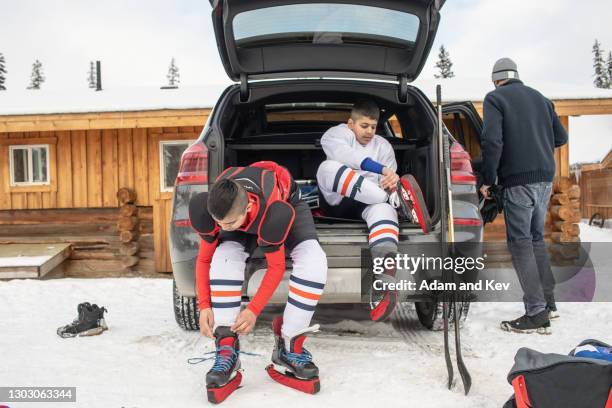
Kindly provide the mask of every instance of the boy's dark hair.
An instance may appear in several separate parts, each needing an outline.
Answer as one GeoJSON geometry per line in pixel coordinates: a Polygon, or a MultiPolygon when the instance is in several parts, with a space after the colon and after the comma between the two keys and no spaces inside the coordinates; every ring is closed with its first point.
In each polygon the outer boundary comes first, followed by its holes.
{"type": "Polygon", "coordinates": [[[378,121],[380,116],[380,109],[375,103],[370,100],[366,99],[360,99],[355,102],[351,111],[351,117],[354,121],[364,116],[378,121]]]}
{"type": "Polygon", "coordinates": [[[248,203],[248,197],[247,192],[234,181],[230,179],[223,179],[215,182],[209,193],[207,204],[207,208],[210,215],[217,220],[223,220],[231,211],[244,211],[248,203]]]}

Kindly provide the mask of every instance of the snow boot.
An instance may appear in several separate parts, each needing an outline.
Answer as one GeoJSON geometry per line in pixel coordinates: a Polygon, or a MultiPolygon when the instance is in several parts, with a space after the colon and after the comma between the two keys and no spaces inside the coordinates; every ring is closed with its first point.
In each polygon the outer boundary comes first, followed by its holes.
{"type": "Polygon", "coordinates": [[[397,189],[400,199],[400,218],[408,219],[409,220],[420,225],[424,233],[428,233],[431,231],[432,227],[431,219],[421,190],[417,181],[410,173],[401,177],[397,189]]]}
{"type": "Polygon", "coordinates": [[[501,325],[501,329],[505,331],[530,334],[536,332],[539,334],[551,334],[551,328],[548,309],[545,310],[533,316],[524,315],[512,321],[502,321],[501,325]]]}
{"type": "Polygon", "coordinates": [[[63,326],[57,329],[57,333],[60,337],[65,338],[80,336],[90,336],[97,335],[108,329],[104,317],[104,313],[107,312],[106,308],[97,306],[96,304],[91,305],[90,303],[85,302],[77,305],[77,310],[78,314],[71,324],[63,326]]]}
{"type": "Polygon", "coordinates": [[[319,373],[318,368],[312,361],[312,355],[302,346],[307,333],[312,333],[318,331],[319,325],[313,326],[302,331],[290,339],[287,346],[281,332],[283,321],[282,316],[278,316],[272,321],[275,338],[275,344],[272,356],[272,363],[266,369],[271,378],[281,384],[309,394],[316,394],[320,389],[319,373]],[[280,369],[285,371],[284,374],[276,369],[274,365],[280,369]]]}
{"type": "Polygon", "coordinates": [[[223,402],[226,398],[238,388],[242,380],[240,358],[239,360],[240,348],[237,334],[232,332],[228,326],[220,326],[215,329],[214,335],[216,347],[215,356],[215,360],[213,366],[206,375],[207,393],[208,401],[215,404],[223,402]]]}

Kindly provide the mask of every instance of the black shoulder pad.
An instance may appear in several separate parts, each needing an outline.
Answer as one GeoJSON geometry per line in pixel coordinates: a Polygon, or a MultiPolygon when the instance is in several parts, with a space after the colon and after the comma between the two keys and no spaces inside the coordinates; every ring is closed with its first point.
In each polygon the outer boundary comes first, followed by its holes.
{"type": "Polygon", "coordinates": [[[203,192],[192,197],[189,203],[189,217],[192,228],[202,235],[211,235],[216,234],[218,227],[216,223],[207,210],[207,206],[208,192],[203,192]]]}
{"type": "Polygon", "coordinates": [[[262,218],[258,231],[259,241],[260,241],[267,245],[278,245],[284,242],[292,226],[295,216],[295,209],[289,204],[282,201],[273,201],[267,208],[262,218]]]}

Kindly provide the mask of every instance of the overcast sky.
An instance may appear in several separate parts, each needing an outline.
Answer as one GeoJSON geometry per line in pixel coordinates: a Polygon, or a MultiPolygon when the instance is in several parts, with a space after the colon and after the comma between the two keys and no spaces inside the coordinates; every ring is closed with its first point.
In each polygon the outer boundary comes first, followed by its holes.
{"type": "MultiPolygon", "coordinates": [[[[130,85],[164,85],[170,59],[175,56],[180,72],[182,85],[229,82],[218,56],[210,15],[211,7],[207,0],[114,0],[96,1],[74,0],[0,0],[2,15],[0,27],[0,52],[4,53],[7,65],[7,88],[24,88],[28,85],[33,60],[41,60],[46,78],[44,89],[86,88],[89,60],[102,60],[104,87],[120,87],[130,85]]],[[[612,0],[448,0],[442,10],[442,20],[434,48],[421,75],[432,78],[439,45],[444,44],[450,52],[457,78],[489,77],[492,65],[497,58],[508,55],[517,62],[521,77],[526,83],[544,81],[590,86],[592,82],[591,48],[595,38],[599,39],[605,51],[612,50],[612,32],[610,21],[612,14],[612,0]]],[[[572,154],[571,161],[600,159],[612,145],[612,118],[602,118],[592,121],[592,126],[575,145],[583,145],[590,136],[600,149],[588,148],[577,156],[572,154]]]]}

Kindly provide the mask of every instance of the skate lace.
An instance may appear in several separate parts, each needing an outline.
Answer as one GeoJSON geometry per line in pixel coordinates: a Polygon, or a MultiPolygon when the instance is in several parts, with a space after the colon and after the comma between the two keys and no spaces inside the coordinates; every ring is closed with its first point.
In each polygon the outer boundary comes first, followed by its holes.
{"type": "Polygon", "coordinates": [[[253,356],[261,356],[260,354],[242,351],[236,351],[232,346],[222,346],[213,351],[204,353],[202,357],[190,358],[186,361],[190,364],[198,364],[210,360],[215,359],[212,369],[214,371],[225,371],[229,370],[239,354],[253,356]],[[229,351],[229,353],[221,353],[221,351],[229,351]]]}
{"type": "Polygon", "coordinates": [[[283,353],[287,360],[288,360],[293,364],[298,366],[302,366],[312,362],[312,355],[307,349],[303,348],[301,353],[285,352],[283,353]]]}

